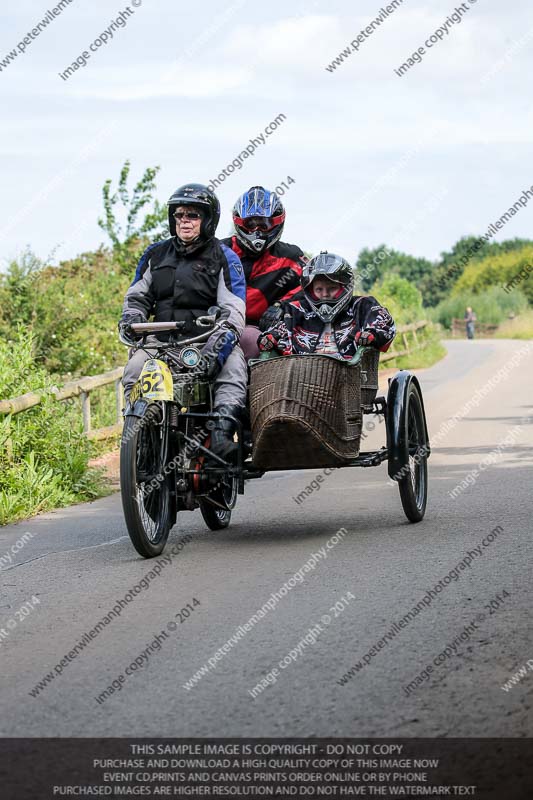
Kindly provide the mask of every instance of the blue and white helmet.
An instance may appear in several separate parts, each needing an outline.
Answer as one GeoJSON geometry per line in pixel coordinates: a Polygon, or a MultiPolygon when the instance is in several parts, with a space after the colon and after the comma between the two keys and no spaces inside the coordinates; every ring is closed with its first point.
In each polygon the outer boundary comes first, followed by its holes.
{"type": "Polygon", "coordinates": [[[285,220],[285,210],[277,194],[268,190],[261,186],[254,186],[238,198],[233,208],[233,218],[237,240],[246,249],[255,254],[261,253],[265,248],[269,248],[281,237],[285,220]]]}

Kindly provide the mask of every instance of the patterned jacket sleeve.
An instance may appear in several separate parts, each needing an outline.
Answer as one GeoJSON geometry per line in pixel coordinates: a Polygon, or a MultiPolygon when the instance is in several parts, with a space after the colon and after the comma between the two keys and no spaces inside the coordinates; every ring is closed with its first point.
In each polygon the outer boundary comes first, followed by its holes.
{"type": "Polygon", "coordinates": [[[365,298],[365,305],[363,311],[363,317],[361,321],[361,331],[369,330],[375,334],[380,351],[385,352],[390,346],[396,334],[396,327],[393,318],[387,309],[379,304],[377,300],[372,295],[365,298]]]}

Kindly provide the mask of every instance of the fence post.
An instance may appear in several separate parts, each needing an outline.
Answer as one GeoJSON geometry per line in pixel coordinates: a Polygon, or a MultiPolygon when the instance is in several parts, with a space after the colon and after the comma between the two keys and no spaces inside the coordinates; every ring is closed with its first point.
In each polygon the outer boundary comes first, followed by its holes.
{"type": "Polygon", "coordinates": [[[82,391],[81,394],[84,433],[87,434],[91,431],[91,417],[90,394],[88,391],[82,391]]]}
{"type": "Polygon", "coordinates": [[[116,412],[117,424],[120,424],[122,421],[122,411],[124,407],[124,395],[122,383],[121,379],[115,380],[116,404],[116,412]]]}
{"type": "Polygon", "coordinates": [[[406,333],[402,333],[402,337],[405,349],[406,349],[407,353],[409,353],[409,345],[407,335],[406,333]]]}

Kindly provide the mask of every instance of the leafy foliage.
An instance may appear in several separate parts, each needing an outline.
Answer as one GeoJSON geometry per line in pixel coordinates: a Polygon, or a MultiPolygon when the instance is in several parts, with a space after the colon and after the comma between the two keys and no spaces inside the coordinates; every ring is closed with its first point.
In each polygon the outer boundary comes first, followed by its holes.
{"type": "Polygon", "coordinates": [[[533,244],[516,249],[491,255],[482,260],[469,265],[454,286],[452,292],[452,296],[469,291],[476,293],[481,292],[491,287],[499,287],[510,290],[514,287],[518,288],[533,305],[533,244]]]}
{"type": "Polygon", "coordinates": [[[0,337],[9,337],[20,322],[30,326],[36,361],[58,378],[103,372],[125,361],[125,350],[117,338],[117,321],[121,312],[124,295],[130,283],[136,260],[136,256],[129,256],[129,275],[118,268],[112,252],[101,249],[93,253],[87,253],[56,267],[46,267],[27,257],[18,264],[14,262],[0,278],[0,337]]]}
{"type": "Polygon", "coordinates": [[[0,397],[7,398],[18,396],[31,390],[43,393],[43,403],[19,414],[0,417],[0,524],[80,500],[93,498],[103,492],[99,476],[88,468],[90,446],[81,429],[81,415],[74,402],[58,403],[47,393],[52,383],[45,370],[34,362],[32,335],[20,327],[11,340],[0,339],[0,397]]]}
{"type": "Polygon", "coordinates": [[[156,188],[155,179],[161,167],[148,167],[130,192],[128,185],[131,168],[130,160],[127,160],[121,169],[116,190],[112,191],[112,179],[107,179],[102,190],[104,209],[104,216],[98,219],[98,224],[108,235],[112,243],[115,260],[122,269],[129,270],[132,249],[168,237],[167,207],[154,198],[156,188]],[[151,203],[151,208],[145,215],[143,221],[138,217],[151,203]]]}
{"type": "Polygon", "coordinates": [[[509,240],[499,243],[495,242],[490,243],[473,236],[463,237],[449,251],[442,253],[440,261],[429,274],[425,276],[420,285],[424,298],[425,305],[433,307],[446,298],[464,273],[474,269],[476,264],[487,259],[494,258],[504,253],[513,253],[533,244],[530,240],[520,239],[509,240]]]}
{"type": "Polygon", "coordinates": [[[424,310],[422,304],[422,296],[419,290],[407,280],[394,273],[390,273],[372,287],[372,293],[381,304],[387,307],[397,324],[406,324],[410,322],[419,321],[424,318],[424,310]]]}
{"type": "Polygon", "coordinates": [[[384,276],[393,273],[412,282],[422,291],[424,307],[434,307],[447,297],[463,274],[468,273],[479,263],[490,258],[495,259],[507,253],[512,262],[513,256],[533,246],[533,241],[524,239],[514,239],[498,243],[485,242],[477,236],[467,236],[461,238],[450,250],[442,253],[439,261],[434,263],[424,258],[420,258],[396,251],[384,244],[372,249],[365,248],[360,251],[356,264],[356,275],[363,291],[373,291],[374,284],[382,280],[384,276]]]}
{"type": "Polygon", "coordinates": [[[420,258],[396,251],[383,244],[373,249],[364,248],[359,254],[356,264],[356,273],[360,278],[363,291],[369,290],[386,275],[393,273],[414,283],[418,283],[425,275],[431,271],[433,266],[431,262],[424,258],[420,258]]]}

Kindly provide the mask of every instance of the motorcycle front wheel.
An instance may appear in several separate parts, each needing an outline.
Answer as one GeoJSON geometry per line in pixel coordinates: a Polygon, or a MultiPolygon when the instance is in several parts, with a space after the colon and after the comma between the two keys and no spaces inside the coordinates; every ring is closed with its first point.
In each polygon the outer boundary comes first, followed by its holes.
{"type": "Polygon", "coordinates": [[[164,549],[171,527],[171,518],[170,477],[166,469],[169,437],[167,422],[157,423],[148,406],[143,417],[126,416],[122,435],[120,457],[120,479],[122,502],[126,524],[131,541],[139,554],[146,558],[152,558],[159,555],[164,549]]]}

